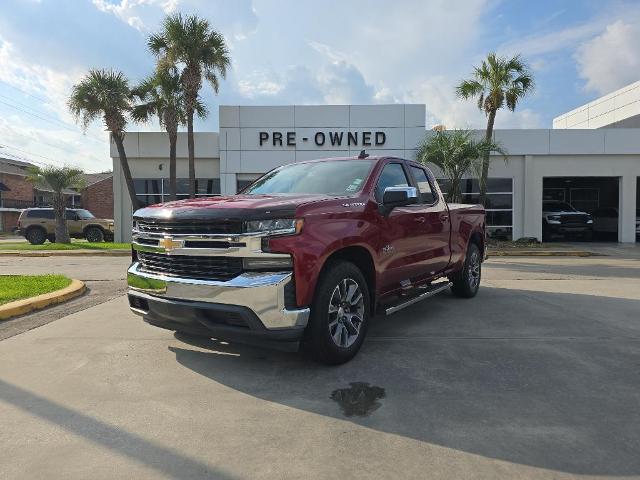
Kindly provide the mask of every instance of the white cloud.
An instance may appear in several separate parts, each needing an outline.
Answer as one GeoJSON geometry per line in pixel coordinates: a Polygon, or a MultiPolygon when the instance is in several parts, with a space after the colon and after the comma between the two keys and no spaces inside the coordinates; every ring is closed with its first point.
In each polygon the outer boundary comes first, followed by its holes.
{"type": "MultiPolygon", "coordinates": [[[[422,103],[426,104],[427,117],[426,122],[427,127],[438,125],[444,125],[450,129],[486,129],[486,115],[478,109],[475,101],[458,99],[455,95],[454,85],[449,78],[442,76],[434,76],[424,81],[408,92],[402,100],[408,103],[422,103]]],[[[529,109],[524,108],[520,109],[516,108],[515,113],[503,108],[497,113],[495,128],[541,128],[542,124],[541,116],[529,109]]]]}
{"type": "Polygon", "coordinates": [[[575,57],[577,62],[580,77],[586,80],[585,90],[594,91],[603,95],[640,79],[640,23],[631,24],[623,21],[617,21],[607,26],[601,34],[585,42],[577,51],[575,57]]]}

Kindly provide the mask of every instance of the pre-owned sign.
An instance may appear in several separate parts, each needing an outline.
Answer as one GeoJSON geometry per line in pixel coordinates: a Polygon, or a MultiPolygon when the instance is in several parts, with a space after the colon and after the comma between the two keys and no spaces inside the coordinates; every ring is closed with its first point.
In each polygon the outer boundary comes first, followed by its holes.
{"type": "Polygon", "coordinates": [[[358,146],[363,147],[374,146],[383,146],[386,141],[386,134],[382,131],[363,131],[359,132],[343,131],[318,131],[311,136],[305,136],[298,140],[295,131],[275,132],[259,131],[259,146],[270,144],[274,146],[296,146],[298,141],[303,143],[312,142],[319,147],[326,145],[337,146],[358,146]]]}

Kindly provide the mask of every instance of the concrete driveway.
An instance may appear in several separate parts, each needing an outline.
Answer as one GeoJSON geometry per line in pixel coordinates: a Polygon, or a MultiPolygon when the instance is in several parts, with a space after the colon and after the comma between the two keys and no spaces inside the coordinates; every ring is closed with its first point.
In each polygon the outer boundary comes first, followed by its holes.
{"type": "Polygon", "coordinates": [[[148,326],[128,311],[124,295],[0,342],[0,478],[487,478],[512,478],[640,477],[640,261],[633,259],[597,257],[581,258],[491,259],[485,266],[483,288],[474,300],[459,300],[448,294],[419,303],[389,318],[377,318],[357,359],[335,369],[313,364],[300,355],[192,339],[148,326]]]}

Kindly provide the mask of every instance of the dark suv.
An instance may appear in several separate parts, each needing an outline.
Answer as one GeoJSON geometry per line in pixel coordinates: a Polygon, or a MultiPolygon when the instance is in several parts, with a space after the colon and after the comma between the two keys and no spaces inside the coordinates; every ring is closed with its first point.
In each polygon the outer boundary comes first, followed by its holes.
{"type": "MultiPolygon", "coordinates": [[[[91,242],[113,241],[114,223],[112,219],[98,219],[86,209],[66,209],[65,214],[69,235],[73,238],[85,238],[91,242]]],[[[55,217],[53,208],[31,208],[23,210],[18,221],[18,232],[26,238],[31,244],[38,245],[48,240],[55,243],[55,217]]]]}

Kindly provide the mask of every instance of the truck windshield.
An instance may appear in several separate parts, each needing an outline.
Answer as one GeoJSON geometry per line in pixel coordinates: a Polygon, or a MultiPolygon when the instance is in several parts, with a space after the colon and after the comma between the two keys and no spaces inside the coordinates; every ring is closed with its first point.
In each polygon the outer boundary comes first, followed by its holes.
{"type": "Polygon", "coordinates": [[[252,195],[259,194],[322,194],[340,196],[354,194],[362,189],[372,165],[372,160],[341,160],[291,164],[276,169],[266,174],[240,193],[252,195]]]}
{"type": "Polygon", "coordinates": [[[95,218],[93,214],[92,214],[88,211],[83,209],[80,209],[76,210],[76,214],[77,213],[79,218],[82,219],[90,219],[95,218]]]}

